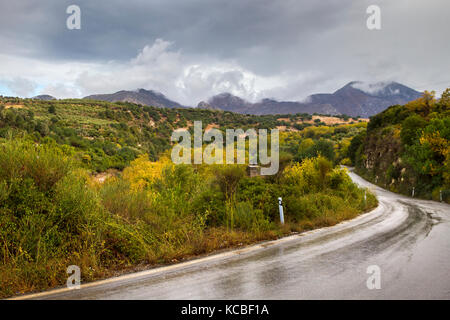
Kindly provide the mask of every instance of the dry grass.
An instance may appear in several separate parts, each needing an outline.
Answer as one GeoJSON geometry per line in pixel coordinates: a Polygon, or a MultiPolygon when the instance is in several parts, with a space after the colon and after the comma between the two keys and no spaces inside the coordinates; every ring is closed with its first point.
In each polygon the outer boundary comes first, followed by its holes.
{"type": "Polygon", "coordinates": [[[21,109],[25,106],[22,104],[6,104],[5,107],[5,109],[9,109],[12,108],[17,109],[21,109]]]}

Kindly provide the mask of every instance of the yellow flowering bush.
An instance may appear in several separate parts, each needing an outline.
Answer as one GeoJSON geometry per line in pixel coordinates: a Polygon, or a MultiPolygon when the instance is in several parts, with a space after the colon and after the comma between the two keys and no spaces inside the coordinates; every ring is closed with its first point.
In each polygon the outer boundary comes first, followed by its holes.
{"type": "Polygon", "coordinates": [[[162,158],[159,162],[154,162],[150,161],[147,154],[145,154],[140,156],[131,162],[130,166],[126,168],[123,172],[123,178],[130,183],[131,188],[133,191],[142,190],[154,181],[155,179],[160,178],[162,173],[165,166],[169,165],[169,162],[167,158],[162,158]]]}

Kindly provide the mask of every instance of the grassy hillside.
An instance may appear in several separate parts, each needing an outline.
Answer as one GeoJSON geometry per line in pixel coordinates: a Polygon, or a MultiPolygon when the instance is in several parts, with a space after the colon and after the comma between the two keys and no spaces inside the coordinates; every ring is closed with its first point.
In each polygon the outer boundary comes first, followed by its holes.
{"type": "Polygon", "coordinates": [[[344,115],[339,118],[304,114],[290,115],[274,115],[258,116],[244,115],[227,112],[193,108],[175,109],[156,108],[128,103],[112,103],[101,101],[79,100],[81,99],[48,101],[0,97],[0,139],[10,136],[29,135],[32,140],[43,143],[52,142],[74,147],[79,158],[95,171],[100,172],[110,168],[123,169],[140,154],[147,153],[152,160],[157,160],[162,153],[171,148],[170,137],[173,130],[179,128],[191,128],[194,120],[203,120],[204,130],[208,125],[224,130],[228,128],[279,128],[284,131],[298,131],[310,126],[324,126],[326,121],[336,127],[341,124],[348,124],[364,120],[350,118],[344,115]]]}
{"type": "Polygon", "coordinates": [[[0,104],[0,297],[64,285],[67,279],[66,268],[70,265],[80,265],[83,282],[110,276],[120,272],[175,262],[215,250],[238,246],[264,239],[272,239],[291,232],[332,225],[374,207],[377,199],[371,194],[364,200],[364,191],[351,182],[345,171],[336,166],[341,161],[346,162],[351,138],[365,130],[366,123],[342,119],[346,123],[327,126],[307,115],[289,116],[289,120],[278,120],[287,116],[249,116],[199,109],[161,109],[130,104],[77,100],[45,101],[2,98],[0,104]],[[194,120],[203,120],[203,126],[212,125],[221,128],[272,128],[285,125],[280,135],[280,172],[273,176],[248,178],[244,165],[174,165],[166,156],[171,146],[169,138],[173,128],[189,127],[194,120]],[[286,222],[284,226],[279,224],[277,197],[283,197],[286,222]],[[104,179],[99,179],[95,174],[112,168],[120,171],[104,179]]]}
{"type": "Polygon", "coordinates": [[[412,196],[412,188],[414,187],[415,196],[427,199],[439,200],[441,189],[444,202],[450,202],[450,89],[447,89],[442,95],[440,99],[436,100],[433,93],[426,93],[424,97],[402,106],[396,105],[371,118],[367,128],[367,132],[362,132],[352,140],[350,148],[350,157],[354,162],[358,172],[370,180],[390,190],[412,196]]]}

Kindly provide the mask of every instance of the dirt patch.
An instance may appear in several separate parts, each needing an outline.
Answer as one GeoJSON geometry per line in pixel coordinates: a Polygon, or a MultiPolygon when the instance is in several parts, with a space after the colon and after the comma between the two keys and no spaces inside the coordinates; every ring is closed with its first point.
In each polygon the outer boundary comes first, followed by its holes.
{"type": "Polygon", "coordinates": [[[364,121],[362,122],[367,122],[370,120],[366,118],[361,118],[357,120],[356,121],[351,118],[350,118],[346,121],[343,119],[336,117],[332,117],[320,116],[314,115],[313,117],[312,115],[312,120],[306,121],[303,122],[310,123],[314,123],[314,120],[319,119],[322,123],[323,121],[326,125],[343,124],[348,124],[351,122],[356,122],[359,120],[364,121]]]}
{"type": "Polygon", "coordinates": [[[213,128],[220,128],[220,126],[218,124],[214,123],[212,124],[208,124],[206,128],[205,127],[205,131],[207,131],[213,128]]]}
{"type": "Polygon", "coordinates": [[[93,176],[94,181],[98,182],[99,183],[104,183],[108,178],[118,176],[120,172],[118,170],[114,169],[108,169],[107,171],[99,173],[93,176]]]}
{"type": "Polygon", "coordinates": [[[13,108],[17,109],[20,109],[24,107],[24,105],[22,104],[6,104],[5,107],[5,109],[13,108]]]}

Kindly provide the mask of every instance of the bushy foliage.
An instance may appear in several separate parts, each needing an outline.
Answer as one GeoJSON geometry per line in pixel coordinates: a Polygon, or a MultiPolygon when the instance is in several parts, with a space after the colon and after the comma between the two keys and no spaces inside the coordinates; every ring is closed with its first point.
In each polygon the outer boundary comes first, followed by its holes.
{"type": "Polygon", "coordinates": [[[289,186],[286,199],[286,210],[294,215],[293,218],[300,223],[308,223],[312,226],[315,225],[314,221],[317,221],[319,225],[326,224],[327,219],[334,219],[341,214],[347,217],[354,216],[360,211],[374,206],[376,199],[371,193],[366,203],[364,203],[363,196],[363,191],[357,188],[346,173],[345,169],[334,168],[329,160],[321,156],[305,160],[300,164],[294,164],[286,169],[284,175],[284,185],[289,186]]]}
{"type": "Polygon", "coordinates": [[[450,199],[447,195],[450,188],[450,108],[450,89],[446,89],[442,94],[440,99],[435,99],[435,92],[425,92],[422,97],[403,106],[393,106],[371,118],[367,130],[367,134],[361,134],[353,138],[348,151],[349,157],[356,166],[361,174],[365,174],[367,178],[377,177],[377,182],[394,191],[410,194],[413,186],[416,196],[438,200],[440,190],[444,195],[443,200],[449,203],[450,199]],[[368,160],[369,165],[364,164],[368,160]]]}
{"type": "Polygon", "coordinates": [[[335,153],[334,146],[333,142],[324,139],[320,139],[313,142],[311,138],[309,138],[304,141],[311,141],[309,145],[305,146],[301,144],[298,152],[295,158],[297,161],[301,161],[305,159],[312,158],[316,157],[320,155],[325,157],[331,161],[335,161],[335,153]]]}

